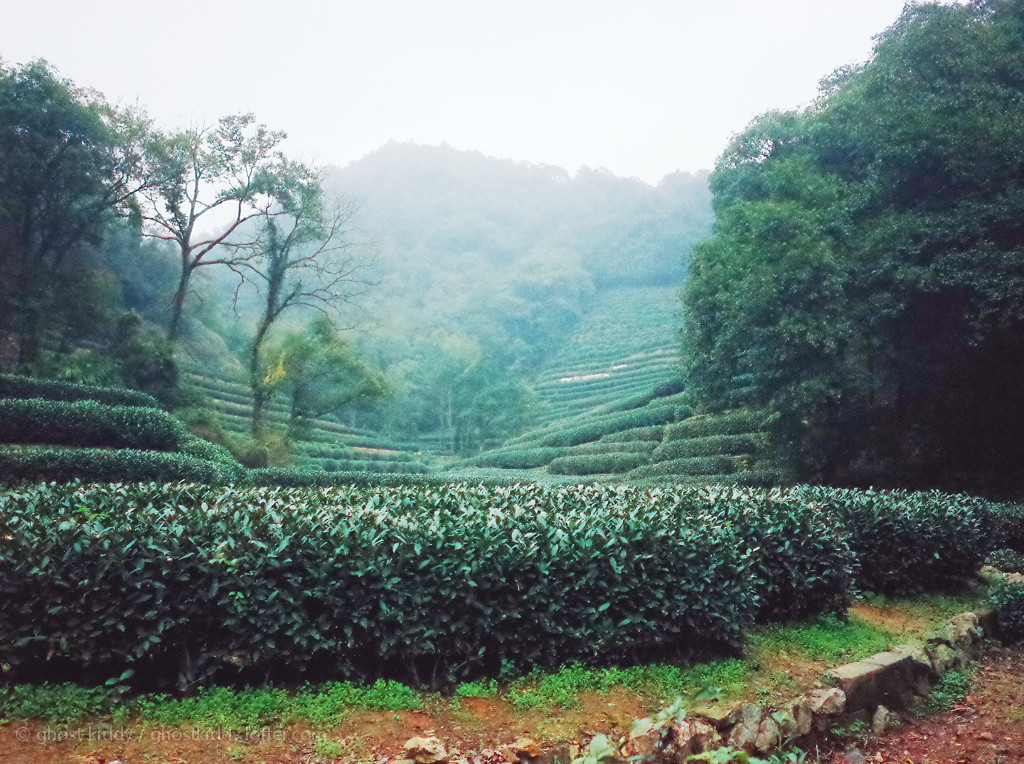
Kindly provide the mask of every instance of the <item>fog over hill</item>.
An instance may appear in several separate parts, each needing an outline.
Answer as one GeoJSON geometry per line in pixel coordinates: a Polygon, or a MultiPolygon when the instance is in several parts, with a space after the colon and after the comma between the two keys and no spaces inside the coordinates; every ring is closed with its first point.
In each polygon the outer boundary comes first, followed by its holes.
{"type": "Polygon", "coordinates": [[[334,194],[357,201],[354,237],[375,257],[380,282],[362,302],[361,322],[374,328],[361,341],[363,351],[392,378],[396,393],[387,414],[370,414],[373,424],[408,434],[446,433],[450,443],[468,448],[482,439],[501,438],[529,417],[529,386],[537,368],[589,309],[597,292],[620,287],[677,286],[685,279],[687,253],[694,243],[708,234],[713,220],[706,173],[674,173],[654,187],[638,179],[619,178],[603,170],[582,170],[574,176],[559,167],[498,159],[449,147],[392,143],[343,168],[329,168],[326,185],[334,194]]]}

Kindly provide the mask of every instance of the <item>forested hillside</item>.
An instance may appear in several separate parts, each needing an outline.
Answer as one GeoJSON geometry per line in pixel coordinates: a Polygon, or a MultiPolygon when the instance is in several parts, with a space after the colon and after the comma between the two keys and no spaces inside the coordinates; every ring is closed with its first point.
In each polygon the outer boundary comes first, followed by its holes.
{"type": "MultiPolygon", "coordinates": [[[[550,414],[551,409],[533,389],[540,369],[563,351],[562,345],[581,321],[601,321],[608,306],[603,296],[625,287],[656,289],[638,297],[635,311],[652,310],[667,321],[653,329],[660,334],[655,344],[674,344],[671,310],[661,310],[665,290],[675,290],[685,275],[688,250],[711,229],[710,197],[705,174],[675,173],[656,186],[588,169],[571,176],[560,168],[497,159],[456,149],[392,143],[355,163],[329,172],[328,187],[358,200],[357,230],[353,234],[374,252],[379,281],[358,315],[371,329],[360,342],[361,351],[390,379],[394,392],[389,406],[363,413],[358,422],[410,439],[421,439],[435,450],[468,453],[498,442],[550,414]]],[[[650,341],[634,336],[634,352],[649,349],[650,341]]]]}
{"type": "MultiPolygon", "coordinates": [[[[582,319],[600,322],[606,294],[620,289],[648,289],[655,304],[685,276],[687,251],[710,230],[711,214],[706,174],[670,174],[656,186],[590,169],[576,173],[449,148],[392,143],[344,168],[315,168],[292,160],[280,150],[285,136],[244,113],[172,130],[154,124],[140,107],[122,109],[38,62],[0,71],[0,214],[0,258],[6,284],[0,296],[0,368],[78,383],[135,387],[154,395],[205,437],[231,448],[247,465],[410,465],[414,450],[469,454],[499,443],[552,413],[534,388],[538,372],[582,319]],[[323,440],[339,427],[344,441],[383,445],[378,455],[323,440]]],[[[656,329],[669,338],[675,329],[667,323],[656,329]]],[[[647,311],[640,293],[636,310],[647,311]]]]}

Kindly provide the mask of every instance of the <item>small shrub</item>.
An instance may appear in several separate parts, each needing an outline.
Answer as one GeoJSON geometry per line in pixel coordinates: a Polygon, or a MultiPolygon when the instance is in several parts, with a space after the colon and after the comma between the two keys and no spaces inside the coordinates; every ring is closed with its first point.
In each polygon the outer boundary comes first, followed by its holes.
{"type": "Polygon", "coordinates": [[[998,613],[998,625],[1000,638],[1005,641],[1015,643],[1024,639],[1024,576],[1017,574],[1012,574],[998,578],[991,589],[991,599],[993,607],[998,613]]]}
{"type": "Polygon", "coordinates": [[[260,469],[281,466],[288,461],[291,450],[291,444],[288,438],[275,434],[268,434],[259,438],[249,437],[235,444],[232,450],[235,457],[244,466],[253,469],[260,469]]]}
{"type": "Polygon", "coordinates": [[[1011,549],[999,549],[989,554],[984,563],[1004,573],[1024,573],[1024,554],[1011,549]]]}

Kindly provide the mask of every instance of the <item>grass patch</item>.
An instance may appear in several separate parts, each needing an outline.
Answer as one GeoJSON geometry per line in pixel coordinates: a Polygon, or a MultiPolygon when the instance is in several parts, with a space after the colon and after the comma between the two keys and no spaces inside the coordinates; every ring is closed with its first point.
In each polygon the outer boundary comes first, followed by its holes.
{"type": "Polygon", "coordinates": [[[538,708],[549,710],[560,708],[567,709],[580,707],[580,694],[584,692],[606,692],[615,687],[624,687],[652,700],[664,702],[681,695],[692,700],[708,694],[723,695],[737,691],[748,681],[751,669],[747,662],[735,659],[727,659],[700,664],[687,668],[661,664],[620,668],[595,669],[577,665],[564,668],[555,673],[531,675],[511,683],[504,698],[519,710],[538,708]]]}
{"type": "Polygon", "coordinates": [[[988,595],[986,587],[973,586],[957,592],[934,592],[917,594],[912,596],[889,596],[871,593],[864,594],[861,600],[864,604],[924,622],[941,623],[958,614],[988,606],[988,595]]]}
{"type": "Polygon", "coordinates": [[[70,684],[44,684],[40,685],[18,685],[10,687],[0,687],[0,718],[17,719],[40,719],[56,724],[73,724],[109,712],[112,708],[117,696],[110,688],[91,688],[70,684]]]}
{"type": "Polygon", "coordinates": [[[763,628],[750,636],[749,643],[757,654],[775,653],[784,656],[794,655],[816,662],[822,662],[832,665],[855,661],[886,650],[892,645],[896,636],[893,632],[873,624],[853,613],[848,621],[842,621],[834,616],[811,622],[774,625],[763,628]]]}
{"type": "Polygon", "coordinates": [[[388,711],[410,711],[423,707],[423,695],[407,686],[391,680],[379,680],[371,685],[360,686],[347,682],[329,682],[315,687],[307,686],[293,693],[281,688],[261,687],[238,689],[223,687],[203,688],[190,697],[175,697],[165,694],[143,694],[122,703],[110,688],[89,688],[71,684],[48,685],[18,685],[0,689],[0,718],[44,720],[56,724],[74,724],[89,718],[110,714],[120,723],[132,718],[143,722],[171,726],[195,725],[200,727],[250,730],[281,723],[305,723],[319,727],[337,726],[352,709],[388,711]]]}
{"type": "Polygon", "coordinates": [[[462,683],[456,689],[456,695],[460,697],[479,698],[492,698],[496,697],[499,691],[497,680],[491,679],[462,683]]]}

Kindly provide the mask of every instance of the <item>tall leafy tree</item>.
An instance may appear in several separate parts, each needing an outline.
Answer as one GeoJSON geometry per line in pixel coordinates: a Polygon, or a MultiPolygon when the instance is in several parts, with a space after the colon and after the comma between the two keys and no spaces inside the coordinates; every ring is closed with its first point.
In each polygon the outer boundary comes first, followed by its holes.
{"type": "Polygon", "coordinates": [[[36,61],[21,67],[0,66],[0,266],[5,286],[0,292],[0,324],[16,337],[19,363],[31,362],[38,354],[41,335],[54,318],[62,314],[61,295],[76,289],[76,275],[82,271],[84,252],[99,245],[113,220],[132,211],[138,163],[138,138],[147,126],[143,114],[113,108],[97,93],[79,88],[71,81],[61,78],[46,62],[36,61]]]}
{"type": "Polygon", "coordinates": [[[170,134],[154,132],[148,141],[141,173],[146,182],[145,192],[140,195],[141,214],[147,235],[175,243],[180,263],[178,283],[172,299],[168,335],[172,341],[179,336],[184,307],[193,274],[201,267],[220,266],[238,270],[240,261],[251,255],[255,243],[252,226],[245,227],[247,222],[267,213],[273,203],[272,190],[275,184],[275,169],[280,166],[280,154],[276,148],[286,135],[256,123],[251,113],[223,117],[213,126],[195,126],[170,134]]]}
{"type": "Polygon", "coordinates": [[[1024,201],[1024,31],[1020,2],[911,6],[880,39],[867,64],[841,70],[823,82],[821,98],[805,112],[763,115],[733,142],[711,177],[718,220],[714,236],[695,251],[685,295],[687,372],[695,391],[711,410],[747,401],[767,409],[779,452],[798,478],[844,483],[907,484],[1005,492],[1020,484],[1014,445],[1024,427],[1024,395],[1017,381],[1024,372],[1024,233],[1019,211],[1024,201]]]}
{"type": "Polygon", "coordinates": [[[264,348],[267,370],[264,380],[267,386],[284,395],[289,404],[289,431],[294,438],[302,436],[310,420],[339,412],[347,406],[375,401],[388,395],[391,389],[383,374],[366,363],[343,337],[337,326],[327,316],[319,315],[305,330],[289,332],[264,348]]]}

